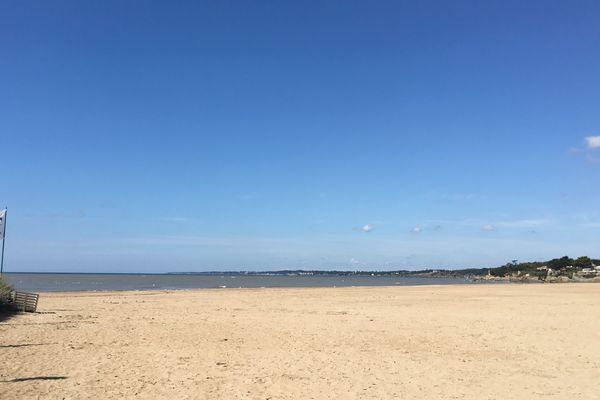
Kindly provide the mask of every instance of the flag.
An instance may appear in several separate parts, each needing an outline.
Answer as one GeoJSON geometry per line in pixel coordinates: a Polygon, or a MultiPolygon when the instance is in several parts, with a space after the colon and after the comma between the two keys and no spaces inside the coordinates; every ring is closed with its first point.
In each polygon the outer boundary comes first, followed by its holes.
{"type": "Polygon", "coordinates": [[[5,230],[6,210],[2,210],[1,212],[0,210],[0,240],[3,240],[5,230]]]}

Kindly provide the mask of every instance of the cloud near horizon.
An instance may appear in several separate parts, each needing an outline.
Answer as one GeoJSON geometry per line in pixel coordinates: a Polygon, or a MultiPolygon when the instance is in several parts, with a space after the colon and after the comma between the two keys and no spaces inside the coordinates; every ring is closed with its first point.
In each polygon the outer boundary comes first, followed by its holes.
{"type": "Polygon", "coordinates": [[[494,226],[510,228],[531,228],[544,226],[553,224],[555,220],[543,218],[541,219],[524,219],[510,220],[495,222],[494,226]]]}
{"type": "Polygon", "coordinates": [[[484,224],[481,229],[486,232],[491,232],[496,230],[495,226],[491,224],[484,224]]]}

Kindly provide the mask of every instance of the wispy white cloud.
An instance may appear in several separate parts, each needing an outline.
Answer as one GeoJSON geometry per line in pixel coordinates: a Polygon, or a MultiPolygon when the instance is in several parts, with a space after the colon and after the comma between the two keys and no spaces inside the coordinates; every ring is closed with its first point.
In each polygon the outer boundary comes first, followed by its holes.
{"type": "Polygon", "coordinates": [[[586,146],[589,149],[596,149],[600,148],[600,136],[589,136],[585,138],[586,146]]]}
{"type": "Polygon", "coordinates": [[[371,224],[365,224],[359,227],[354,227],[353,230],[362,232],[367,233],[371,232],[374,228],[373,227],[371,224]]]}
{"type": "Polygon", "coordinates": [[[495,226],[501,227],[514,228],[531,228],[543,226],[552,224],[553,221],[549,219],[517,219],[515,220],[510,220],[495,222],[495,226]]]}
{"type": "Polygon", "coordinates": [[[524,219],[510,219],[498,220],[489,222],[484,220],[478,219],[450,220],[440,220],[430,221],[433,225],[435,229],[441,229],[442,224],[445,226],[463,227],[467,228],[472,227],[479,227],[490,226],[494,228],[493,230],[500,227],[505,228],[521,228],[526,229],[537,228],[554,224],[556,220],[548,218],[526,218],[524,219]]]}
{"type": "Polygon", "coordinates": [[[422,232],[422,228],[418,226],[415,227],[410,230],[411,233],[416,234],[420,234],[422,232]]]}
{"type": "Polygon", "coordinates": [[[496,230],[496,227],[494,225],[490,224],[485,224],[480,228],[484,231],[487,232],[491,232],[496,230]]]}
{"type": "Polygon", "coordinates": [[[584,138],[585,145],[583,148],[573,147],[568,150],[571,154],[583,153],[586,159],[591,163],[596,164],[600,164],[600,156],[599,158],[597,150],[600,149],[600,136],[588,136],[584,138]]]}

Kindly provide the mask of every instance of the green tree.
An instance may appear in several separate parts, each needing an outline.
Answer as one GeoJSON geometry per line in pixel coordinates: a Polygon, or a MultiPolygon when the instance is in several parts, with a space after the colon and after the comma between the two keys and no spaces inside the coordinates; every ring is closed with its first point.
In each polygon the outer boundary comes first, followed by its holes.
{"type": "Polygon", "coordinates": [[[12,287],[6,282],[2,276],[0,276],[0,310],[1,310],[6,307],[9,301],[10,297],[10,293],[12,289],[12,287]]]}
{"type": "Polygon", "coordinates": [[[583,256],[578,258],[574,261],[573,265],[578,268],[590,268],[592,265],[592,261],[589,257],[585,256],[583,256]]]}
{"type": "Polygon", "coordinates": [[[574,260],[568,257],[569,256],[565,256],[558,259],[553,259],[548,262],[548,266],[555,270],[558,270],[566,268],[566,267],[574,264],[574,260]]]}

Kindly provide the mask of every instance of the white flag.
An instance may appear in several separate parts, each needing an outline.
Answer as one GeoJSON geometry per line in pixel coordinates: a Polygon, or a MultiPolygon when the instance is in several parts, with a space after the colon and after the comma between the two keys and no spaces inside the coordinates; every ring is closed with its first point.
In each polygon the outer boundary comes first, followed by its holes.
{"type": "Polygon", "coordinates": [[[1,212],[0,210],[0,240],[3,240],[4,235],[5,231],[5,224],[6,214],[6,210],[2,210],[1,212]]]}

